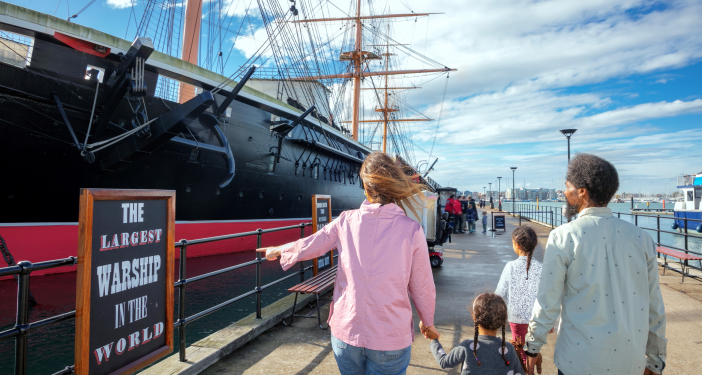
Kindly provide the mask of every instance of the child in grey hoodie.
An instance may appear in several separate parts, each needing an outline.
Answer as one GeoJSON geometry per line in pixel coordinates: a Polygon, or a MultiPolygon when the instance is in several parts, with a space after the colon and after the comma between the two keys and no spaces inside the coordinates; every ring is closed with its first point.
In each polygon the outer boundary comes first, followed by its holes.
{"type": "Polygon", "coordinates": [[[481,233],[486,233],[487,227],[487,213],[488,212],[484,211],[482,213],[482,218],[483,232],[481,233]]]}
{"type": "Polygon", "coordinates": [[[483,293],[475,299],[473,305],[473,319],[475,323],[475,335],[473,340],[465,340],[447,354],[437,339],[431,341],[430,347],[437,362],[442,369],[448,369],[463,363],[461,375],[475,374],[494,375],[524,375],[524,371],[517,353],[512,345],[505,341],[505,325],[507,321],[507,306],[501,297],[490,293],[483,293]],[[497,337],[497,330],[502,326],[502,338],[497,337]]]}

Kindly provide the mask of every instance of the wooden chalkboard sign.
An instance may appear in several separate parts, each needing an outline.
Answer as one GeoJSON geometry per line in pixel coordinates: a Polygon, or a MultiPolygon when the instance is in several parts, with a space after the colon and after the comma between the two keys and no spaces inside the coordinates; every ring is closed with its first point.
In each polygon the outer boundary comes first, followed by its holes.
{"type": "Polygon", "coordinates": [[[79,237],[77,283],[75,350],[75,369],[77,374],[130,374],[173,352],[173,316],[175,191],[82,189],[80,199],[79,237]]]}
{"type": "Polygon", "coordinates": [[[503,215],[495,215],[493,218],[493,230],[502,229],[506,232],[506,227],[505,216],[503,215]]]}
{"type": "MultiPolygon", "coordinates": [[[[331,222],[331,195],[312,195],[312,231],[315,233],[331,222]]],[[[313,275],[316,276],[318,272],[334,265],[333,250],[318,258],[313,260],[313,275]]]]}

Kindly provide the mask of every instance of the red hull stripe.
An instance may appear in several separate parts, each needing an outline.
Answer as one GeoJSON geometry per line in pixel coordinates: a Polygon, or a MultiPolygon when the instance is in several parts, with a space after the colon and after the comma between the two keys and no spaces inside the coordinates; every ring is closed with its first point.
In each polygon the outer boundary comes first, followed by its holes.
{"type": "MultiPolygon", "coordinates": [[[[16,262],[27,260],[31,262],[37,262],[64,258],[70,256],[76,256],[78,243],[78,223],[25,223],[23,224],[0,224],[0,233],[5,240],[16,262]]],[[[309,222],[310,219],[286,219],[284,220],[184,222],[176,222],[175,233],[176,243],[181,239],[196,239],[250,231],[254,231],[259,228],[266,229],[300,224],[302,222],[309,222]]],[[[249,236],[188,247],[188,258],[207,256],[251,250],[256,247],[256,236],[249,236]]],[[[262,235],[262,246],[268,246],[279,245],[299,239],[301,234],[298,228],[284,231],[270,233],[262,235]]],[[[33,272],[32,275],[39,275],[55,273],[74,272],[76,267],[61,267],[33,272]]],[[[307,227],[305,231],[306,236],[311,233],[311,228],[307,227]]],[[[180,253],[176,251],[175,258],[179,259],[180,253]]]]}

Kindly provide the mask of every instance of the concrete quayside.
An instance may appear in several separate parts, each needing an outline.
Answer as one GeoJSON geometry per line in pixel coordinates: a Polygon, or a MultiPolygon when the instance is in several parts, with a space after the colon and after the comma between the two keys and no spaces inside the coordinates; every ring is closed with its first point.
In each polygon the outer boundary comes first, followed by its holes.
{"type": "MultiPolygon", "coordinates": [[[[179,362],[176,354],[144,371],[149,374],[339,374],[331,347],[329,331],[318,329],[315,319],[296,319],[294,326],[285,326],[279,321],[292,308],[292,300],[290,295],[265,309],[266,314],[261,321],[251,316],[188,347],[188,363],[179,362]]],[[[441,341],[447,350],[461,342],[473,338],[474,328],[467,307],[476,296],[485,292],[493,292],[505,263],[516,258],[511,245],[510,232],[519,225],[518,219],[507,215],[507,230],[496,232],[494,237],[489,233],[453,235],[453,242],[444,244],[444,266],[434,270],[434,280],[437,290],[435,325],[441,334],[441,341]]],[[[697,333],[702,333],[702,285],[697,281],[689,279],[680,285],[680,274],[669,271],[664,275],[661,267],[661,287],[666,307],[668,350],[666,374],[697,374],[694,358],[687,355],[690,349],[700,345],[697,333]]],[[[429,350],[429,342],[420,333],[417,326],[419,319],[415,312],[415,340],[412,346],[412,358],[407,374],[422,374],[443,373],[429,350]]],[[[539,235],[539,244],[534,257],[541,262],[550,227],[525,221],[521,224],[531,226],[539,235]]],[[[553,374],[557,371],[553,363],[553,347],[556,337],[554,333],[549,335],[549,342],[544,348],[543,374],[553,374]]],[[[323,317],[328,315],[328,304],[323,309],[323,317]]],[[[449,374],[458,374],[460,369],[450,369],[449,374]]],[[[307,305],[302,313],[313,311],[307,305]]],[[[331,297],[330,291],[325,297],[331,297]]]]}

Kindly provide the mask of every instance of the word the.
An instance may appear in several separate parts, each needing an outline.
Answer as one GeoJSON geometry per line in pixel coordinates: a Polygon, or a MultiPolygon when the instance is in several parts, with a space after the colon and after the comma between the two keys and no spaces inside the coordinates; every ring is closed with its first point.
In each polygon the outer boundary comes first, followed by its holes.
{"type": "Polygon", "coordinates": [[[116,293],[158,281],[158,271],[161,266],[161,259],[159,255],[140,258],[136,258],[131,261],[125,261],[111,265],[98,266],[96,272],[98,279],[100,297],[116,293]],[[112,273],[112,282],[110,288],[110,276],[112,273]]]}
{"type": "Polygon", "coordinates": [[[154,339],[159,337],[163,334],[164,328],[164,324],[160,322],[153,326],[153,331],[149,333],[150,327],[144,328],[143,330],[132,333],[126,338],[122,338],[118,340],[116,345],[112,342],[94,350],[94,354],[98,365],[101,365],[103,361],[108,362],[114,345],[116,355],[121,355],[126,351],[130,351],[149,342],[154,339]],[[140,333],[142,333],[141,340],[140,339],[140,333]],[[127,341],[129,341],[129,346],[127,346],[127,341]]]}
{"type": "Polygon", "coordinates": [[[123,215],[123,223],[128,223],[143,222],[144,207],[144,203],[122,203],[123,215]]]}
{"type": "Polygon", "coordinates": [[[147,317],[147,296],[143,296],[130,300],[127,302],[120,303],[115,305],[115,329],[125,325],[125,306],[129,313],[129,323],[137,321],[147,317]]]}

